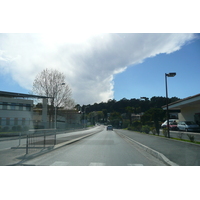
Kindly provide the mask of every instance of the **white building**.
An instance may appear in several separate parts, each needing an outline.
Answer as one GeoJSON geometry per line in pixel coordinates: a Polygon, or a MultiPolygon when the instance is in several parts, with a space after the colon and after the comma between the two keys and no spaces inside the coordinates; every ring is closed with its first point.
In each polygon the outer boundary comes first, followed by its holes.
{"type": "MultiPolygon", "coordinates": [[[[179,114],[178,112],[178,117],[179,121],[193,121],[200,125],[200,94],[196,94],[198,95],[191,96],[180,100],[172,103],[168,105],[169,112],[171,110],[180,110],[179,114]]],[[[163,106],[163,109],[166,110],[166,106],[167,105],[163,106]]]]}
{"type": "MultiPolygon", "coordinates": [[[[52,119],[49,118],[49,115],[47,115],[47,127],[50,128],[55,128],[55,125],[57,129],[65,129],[76,128],[80,128],[82,127],[81,120],[81,114],[75,110],[66,110],[59,108],[58,110],[57,108],[56,122],[56,126],[55,123],[55,117],[54,115],[52,119]],[[49,119],[51,120],[53,121],[49,121],[49,119]]],[[[42,121],[42,109],[40,108],[34,108],[33,111],[33,122],[35,126],[39,127],[43,126],[42,121]]]]}
{"type": "Polygon", "coordinates": [[[10,92],[0,91],[0,130],[3,131],[14,130],[19,129],[21,130],[26,129],[33,128],[33,123],[32,119],[33,113],[33,98],[42,98],[43,100],[42,121],[45,125],[46,124],[47,118],[47,98],[49,97],[34,95],[18,93],[14,93],[10,92]],[[31,100],[27,99],[31,97],[31,100]]]}

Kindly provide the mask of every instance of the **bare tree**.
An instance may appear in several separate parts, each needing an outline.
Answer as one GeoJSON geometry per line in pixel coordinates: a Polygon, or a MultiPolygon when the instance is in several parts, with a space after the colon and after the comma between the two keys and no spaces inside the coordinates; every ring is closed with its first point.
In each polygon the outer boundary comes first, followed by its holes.
{"type": "Polygon", "coordinates": [[[33,92],[39,95],[47,96],[49,97],[53,97],[48,99],[48,105],[50,105],[50,110],[49,115],[53,116],[53,111],[54,107],[58,108],[59,107],[70,108],[75,106],[74,101],[71,97],[72,92],[71,91],[70,87],[65,83],[65,75],[57,70],[53,69],[46,69],[37,75],[33,83],[33,92]]]}

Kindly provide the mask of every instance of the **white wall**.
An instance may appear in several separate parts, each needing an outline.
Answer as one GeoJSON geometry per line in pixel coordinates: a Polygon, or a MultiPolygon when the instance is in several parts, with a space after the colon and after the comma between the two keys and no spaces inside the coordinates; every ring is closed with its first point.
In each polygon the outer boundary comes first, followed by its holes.
{"type": "Polygon", "coordinates": [[[179,113],[179,121],[194,121],[194,117],[195,113],[199,113],[200,111],[200,107],[196,106],[186,106],[182,108],[181,109],[181,113],[179,113]]]}

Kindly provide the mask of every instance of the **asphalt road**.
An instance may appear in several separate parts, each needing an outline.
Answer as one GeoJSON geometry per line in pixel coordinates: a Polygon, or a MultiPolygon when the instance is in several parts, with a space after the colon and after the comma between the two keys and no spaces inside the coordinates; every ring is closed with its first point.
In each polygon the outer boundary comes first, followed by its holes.
{"type": "Polygon", "coordinates": [[[25,165],[53,166],[161,166],[166,165],[156,158],[144,151],[138,148],[128,141],[124,139],[117,134],[113,131],[107,131],[105,127],[102,131],[91,136],[69,145],[68,145],[46,154],[30,160],[23,163],[25,165]]]}
{"type": "Polygon", "coordinates": [[[171,161],[181,166],[200,166],[200,145],[186,142],[169,139],[164,137],[160,137],[147,134],[140,133],[132,131],[125,130],[120,129],[115,132],[125,135],[138,142],[161,153],[165,156],[171,161]]]}

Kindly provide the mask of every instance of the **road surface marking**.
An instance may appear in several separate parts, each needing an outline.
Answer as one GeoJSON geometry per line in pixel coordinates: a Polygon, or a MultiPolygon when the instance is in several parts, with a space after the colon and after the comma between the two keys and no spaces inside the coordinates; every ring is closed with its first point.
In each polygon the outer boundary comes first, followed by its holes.
{"type": "Polygon", "coordinates": [[[69,162],[55,161],[57,162],[55,162],[49,166],[68,166],[69,164],[69,162]]]}
{"type": "Polygon", "coordinates": [[[88,165],[91,166],[105,166],[105,163],[98,163],[92,162],[88,165]]]}
{"type": "Polygon", "coordinates": [[[126,164],[129,166],[145,166],[142,164],[126,164]]]}

